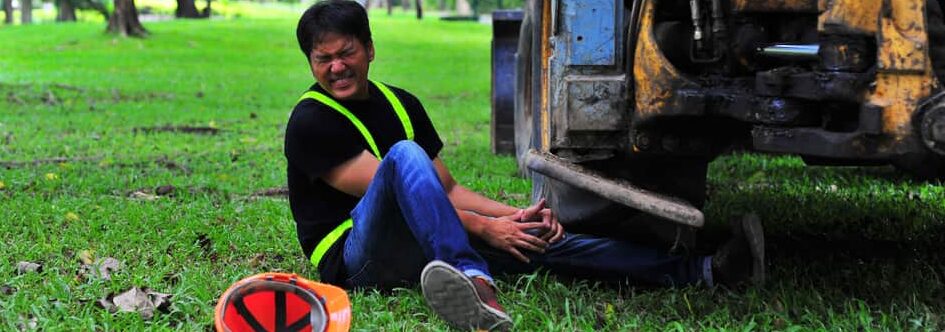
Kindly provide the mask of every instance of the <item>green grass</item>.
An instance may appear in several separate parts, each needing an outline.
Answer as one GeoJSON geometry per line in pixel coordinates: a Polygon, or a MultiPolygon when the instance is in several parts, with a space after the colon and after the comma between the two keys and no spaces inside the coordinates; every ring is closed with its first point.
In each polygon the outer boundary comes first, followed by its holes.
{"type": "MultiPolygon", "coordinates": [[[[42,330],[129,330],[156,329],[204,330],[211,326],[214,301],[231,282],[258,272],[278,270],[314,277],[314,271],[301,256],[287,204],[283,199],[249,197],[256,191],[285,185],[282,139],[286,118],[297,97],[313,81],[293,36],[299,8],[268,11],[264,18],[146,22],[153,35],[150,39],[118,39],[102,34],[102,22],[0,27],[0,162],[26,162],[0,169],[0,235],[0,284],[15,289],[0,293],[0,330],[9,330],[33,319],[42,330]],[[134,313],[112,314],[95,306],[95,300],[134,286],[173,294],[171,310],[144,321],[134,313]],[[110,280],[82,277],[80,256],[90,251],[96,257],[115,257],[125,265],[110,280]],[[216,135],[141,132],[134,129],[165,125],[213,126],[222,130],[216,135]],[[175,196],[149,200],[129,198],[130,192],[169,184],[176,187],[175,196]],[[42,273],[17,274],[19,260],[43,263],[42,273]],[[74,160],[67,162],[28,163],[60,157],[74,160]]],[[[805,167],[797,158],[737,155],[721,158],[710,166],[707,242],[715,241],[725,221],[751,210],[759,212],[769,233],[770,271],[769,285],[739,293],[699,288],[668,289],[610,288],[535,274],[500,280],[501,298],[520,330],[787,330],[945,330],[944,240],[945,194],[941,185],[913,181],[890,169],[805,167]]],[[[519,205],[526,203],[529,182],[516,176],[515,161],[488,152],[490,27],[471,23],[418,22],[405,15],[371,15],[377,50],[371,77],[409,89],[423,101],[446,144],[442,157],[461,183],[492,197],[519,205]]],[[[442,330],[446,326],[426,308],[417,289],[401,289],[389,294],[353,292],[355,330],[442,330]]]]}

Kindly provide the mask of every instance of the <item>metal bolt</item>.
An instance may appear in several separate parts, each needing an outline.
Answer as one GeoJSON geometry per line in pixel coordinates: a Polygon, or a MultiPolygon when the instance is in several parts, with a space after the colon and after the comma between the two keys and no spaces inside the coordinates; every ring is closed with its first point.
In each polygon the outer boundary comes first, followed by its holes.
{"type": "Polygon", "coordinates": [[[933,123],[931,127],[932,137],[934,141],[941,144],[945,144],[945,120],[940,119],[933,123]]]}
{"type": "Polygon", "coordinates": [[[650,147],[651,142],[648,134],[640,132],[635,137],[634,142],[637,147],[641,150],[648,150],[650,147]]]}

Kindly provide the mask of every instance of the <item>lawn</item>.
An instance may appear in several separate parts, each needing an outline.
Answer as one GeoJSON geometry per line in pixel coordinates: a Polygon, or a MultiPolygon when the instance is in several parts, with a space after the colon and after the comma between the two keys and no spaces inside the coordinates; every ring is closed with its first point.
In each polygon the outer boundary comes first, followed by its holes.
{"type": "MultiPolygon", "coordinates": [[[[286,199],[263,192],[285,186],[285,161],[282,155],[284,124],[294,102],[313,81],[293,35],[300,8],[268,8],[258,17],[244,13],[225,19],[145,22],[152,35],[149,39],[122,39],[103,34],[103,22],[0,27],[0,240],[0,331],[25,327],[46,330],[206,330],[212,326],[213,307],[219,294],[234,281],[262,271],[288,271],[315,278],[315,271],[301,255],[286,199]],[[170,294],[171,307],[147,320],[135,313],[111,313],[95,303],[133,286],[170,294]],[[122,263],[107,279],[82,265],[111,257],[122,263]],[[20,261],[42,264],[41,272],[17,272],[20,261]]],[[[738,292],[694,287],[680,289],[616,288],[534,274],[500,280],[501,298],[519,330],[944,330],[945,321],[945,191],[940,184],[915,181],[890,168],[839,168],[807,167],[797,158],[741,154],[722,157],[710,166],[707,242],[716,239],[726,221],[752,210],[759,212],[768,231],[769,279],[767,286],[738,292]]],[[[518,205],[528,202],[529,182],[516,176],[515,161],[489,153],[489,26],[468,22],[415,21],[407,13],[390,17],[375,11],[371,17],[377,51],[371,77],[413,91],[424,103],[446,145],[442,157],[462,184],[497,199],[518,205]]],[[[356,330],[442,330],[447,327],[424,305],[418,289],[398,289],[391,294],[351,293],[356,330]]]]}

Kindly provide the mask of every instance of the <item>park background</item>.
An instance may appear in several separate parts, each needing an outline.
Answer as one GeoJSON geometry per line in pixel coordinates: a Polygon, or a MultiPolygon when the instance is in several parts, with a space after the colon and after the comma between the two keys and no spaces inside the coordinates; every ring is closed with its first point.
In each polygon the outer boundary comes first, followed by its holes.
{"type": "MultiPolygon", "coordinates": [[[[285,196],[285,162],[282,152],[285,121],[298,96],[314,81],[293,34],[298,16],[309,3],[214,1],[209,19],[175,19],[175,1],[136,0],[146,39],[105,33],[107,21],[96,6],[70,2],[78,7],[76,22],[57,22],[59,3],[33,1],[31,24],[21,24],[22,13],[14,11],[12,24],[0,25],[0,258],[0,330],[209,330],[217,297],[234,281],[264,271],[288,271],[315,279],[315,271],[301,255],[285,196]],[[108,310],[113,297],[136,287],[162,304],[152,313],[108,310]]],[[[764,221],[768,237],[769,283],[738,292],[706,288],[655,289],[562,280],[540,273],[499,279],[500,297],[520,331],[721,330],[945,330],[945,193],[940,183],[916,181],[891,168],[806,167],[799,158],[736,154],[719,158],[709,166],[706,241],[717,241],[728,221],[755,210],[764,221]]],[[[426,1],[423,20],[417,20],[415,8],[371,9],[370,16],[377,52],[370,77],[410,90],[423,102],[446,145],[441,156],[462,185],[517,206],[529,203],[529,181],[519,176],[513,158],[493,155],[489,150],[490,25],[474,20],[441,21],[440,16],[463,16],[452,2],[426,1]]],[[[443,330],[447,326],[426,307],[416,287],[386,293],[352,292],[355,330],[443,330]]],[[[487,15],[499,3],[479,1],[473,14],[487,15]]],[[[107,14],[114,11],[114,3],[98,2],[107,14]]],[[[506,0],[505,8],[521,4],[506,0]]],[[[206,3],[196,2],[198,14],[206,3]]]]}

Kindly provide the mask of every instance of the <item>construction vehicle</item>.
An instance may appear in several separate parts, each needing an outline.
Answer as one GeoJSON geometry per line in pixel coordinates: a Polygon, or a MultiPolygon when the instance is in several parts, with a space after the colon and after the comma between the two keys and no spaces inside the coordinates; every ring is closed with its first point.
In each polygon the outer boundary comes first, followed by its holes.
{"type": "Polygon", "coordinates": [[[892,165],[923,178],[945,178],[945,97],[941,82],[945,82],[945,27],[942,0],[530,0],[522,11],[494,13],[492,149],[498,153],[514,153],[522,171],[533,179],[533,197],[545,197],[569,230],[612,233],[615,221],[633,228],[648,225],[678,246],[686,236],[681,230],[702,227],[707,163],[730,150],[800,156],[807,165],[892,165]]]}

